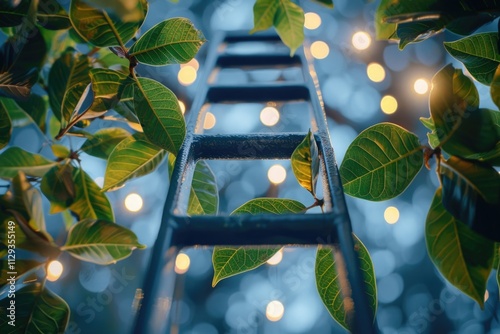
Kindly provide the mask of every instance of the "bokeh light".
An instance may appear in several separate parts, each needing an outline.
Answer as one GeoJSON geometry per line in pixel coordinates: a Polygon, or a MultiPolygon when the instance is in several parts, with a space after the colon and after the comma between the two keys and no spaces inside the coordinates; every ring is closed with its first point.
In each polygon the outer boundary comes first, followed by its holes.
{"type": "Polygon", "coordinates": [[[384,217],[385,221],[389,224],[395,224],[399,219],[400,214],[398,209],[396,207],[390,206],[386,208],[386,209],[384,212],[384,217]]]}
{"type": "Polygon", "coordinates": [[[398,104],[397,99],[390,95],[385,95],[381,100],[380,104],[381,108],[382,111],[386,114],[391,114],[395,113],[398,107],[398,104]]]}
{"type": "Polygon", "coordinates": [[[282,165],[278,164],[271,166],[268,171],[268,178],[271,183],[276,184],[281,184],[285,180],[287,175],[286,170],[282,165]]]}
{"type": "Polygon", "coordinates": [[[195,68],[191,66],[182,66],[179,71],[178,74],[178,80],[181,85],[188,86],[195,82],[195,81],[197,77],[197,72],[195,68]]]}
{"type": "Polygon", "coordinates": [[[197,72],[199,69],[199,62],[194,58],[188,62],[184,64],[180,64],[181,68],[189,66],[194,68],[197,72]]]}
{"type": "Polygon", "coordinates": [[[282,261],[283,257],[283,251],[281,248],[279,251],[268,260],[267,259],[267,264],[272,265],[276,265],[280,263],[282,261]]]}
{"type": "Polygon", "coordinates": [[[187,272],[190,266],[190,259],[188,255],[184,253],[179,253],[176,258],[175,263],[175,272],[178,274],[183,274],[187,272]]]}
{"type": "Polygon", "coordinates": [[[416,93],[422,95],[427,93],[429,89],[429,85],[427,81],[427,80],[420,78],[416,80],[414,84],[414,89],[416,93]]]}
{"type": "Polygon", "coordinates": [[[180,100],[178,100],[179,106],[182,114],[185,114],[186,108],[186,106],[184,102],[180,100]]]}
{"type": "Polygon", "coordinates": [[[317,59],[323,59],[327,57],[329,53],[329,45],[322,41],[316,41],[312,43],[310,48],[312,56],[317,59]]]}
{"type": "Polygon", "coordinates": [[[486,302],[489,298],[489,292],[490,291],[486,290],[484,296],[484,302],[486,302]]]}
{"type": "Polygon", "coordinates": [[[212,129],[215,126],[216,122],[216,118],[214,114],[210,112],[207,112],[205,116],[203,128],[206,130],[212,129]]]}
{"type": "Polygon", "coordinates": [[[313,30],[318,28],[321,24],[322,23],[321,18],[317,13],[311,12],[307,12],[309,13],[305,13],[304,22],[304,26],[306,29],[313,30]]]}
{"type": "Polygon", "coordinates": [[[352,35],[352,43],[355,48],[359,50],[366,50],[371,44],[371,37],[367,32],[361,31],[359,31],[352,35]]]}
{"type": "Polygon", "coordinates": [[[141,196],[139,194],[135,193],[131,193],[125,197],[125,205],[126,209],[132,212],[137,212],[141,210],[143,206],[143,200],[141,196]]]}
{"type": "Polygon", "coordinates": [[[260,120],[264,125],[269,126],[273,126],[277,124],[280,118],[280,115],[278,110],[274,107],[269,106],[264,108],[263,108],[260,114],[260,120]]]}
{"type": "Polygon", "coordinates": [[[369,79],[374,82],[382,82],[385,78],[386,75],[385,70],[383,66],[377,63],[370,63],[367,67],[367,74],[369,79]]]}
{"type": "Polygon", "coordinates": [[[278,321],[283,317],[284,311],[284,305],[279,301],[276,300],[269,302],[266,308],[266,315],[267,319],[273,322],[277,322],[278,321]]]}
{"type": "Polygon", "coordinates": [[[62,263],[56,260],[50,262],[47,268],[47,280],[53,282],[59,279],[63,272],[63,267],[62,263]]]}

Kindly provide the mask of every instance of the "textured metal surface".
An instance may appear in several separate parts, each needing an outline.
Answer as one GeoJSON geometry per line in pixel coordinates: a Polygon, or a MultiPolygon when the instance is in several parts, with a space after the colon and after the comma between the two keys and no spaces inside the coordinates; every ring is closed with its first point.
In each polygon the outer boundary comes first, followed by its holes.
{"type": "Polygon", "coordinates": [[[375,332],[367,299],[363,291],[363,280],[353,243],[351,225],[329,135],[317,80],[310,56],[300,49],[293,58],[283,54],[250,56],[220,54],[221,46],[230,43],[263,41],[273,43],[279,42],[278,37],[273,35],[249,35],[245,32],[239,34],[221,35],[213,40],[205,68],[205,72],[189,115],[186,139],[177,157],[164,209],[162,221],[143,286],[144,298],[135,323],[134,333],[171,333],[169,315],[175,283],[173,268],[175,257],[182,247],[198,245],[295,245],[312,246],[320,244],[335,245],[340,249],[335,259],[345,265],[339,272],[340,279],[350,288],[343,292],[353,300],[355,312],[352,316],[352,326],[355,333],[370,333],[375,332]],[[195,163],[201,159],[288,159],[307,133],[282,133],[239,135],[207,135],[195,133],[204,117],[205,103],[239,102],[291,101],[308,101],[312,107],[311,124],[319,149],[325,205],[325,214],[289,215],[187,216],[186,211],[190,185],[195,163]],[[213,71],[223,67],[246,66],[252,65],[277,66],[301,66],[304,78],[304,83],[288,83],[280,82],[266,85],[222,86],[209,84],[213,71]]]}

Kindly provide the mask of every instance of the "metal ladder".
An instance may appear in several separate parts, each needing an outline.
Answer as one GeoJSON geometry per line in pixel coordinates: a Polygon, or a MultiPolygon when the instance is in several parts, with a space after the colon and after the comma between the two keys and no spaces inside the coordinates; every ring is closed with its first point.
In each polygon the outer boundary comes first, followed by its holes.
{"type": "Polygon", "coordinates": [[[355,333],[375,333],[369,305],[363,290],[363,279],[353,242],[351,224],[328,130],[317,78],[312,63],[312,58],[307,48],[301,49],[292,57],[286,51],[268,54],[234,55],[225,54],[223,48],[232,43],[253,42],[280,43],[279,36],[267,34],[250,35],[246,32],[221,34],[212,40],[201,83],[189,114],[185,141],[177,157],[159,231],[143,286],[143,298],[133,329],[133,333],[169,333],[169,314],[172,303],[175,281],[174,262],[178,253],[183,247],[225,245],[294,245],[311,246],[320,244],[339,245],[341,261],[345,264],[345,270],[338,270],[340,279],[349,286],[355,310],[351,327],[355,333]],[[290,159],[292,153],[307,133],[277,133],[234,135],[212,135],[195,133],[205,118],[204,104],[209,103],[286,101],[301,100],[311,103],[311,127],[318,145],[321,164],[325,214],[284,215],[188,216],[186,210],[189,197],[189,190],[196,162],[200,160],[221,159],[290,159]],[[248,84],[240,86],[210,84],[211,79],[216,69],[246,66],[300,66],[304,80],[300,83],[290,83],[248,84]],[[236,150],[237,147],[255,147],[253,150],[236,150]]]}

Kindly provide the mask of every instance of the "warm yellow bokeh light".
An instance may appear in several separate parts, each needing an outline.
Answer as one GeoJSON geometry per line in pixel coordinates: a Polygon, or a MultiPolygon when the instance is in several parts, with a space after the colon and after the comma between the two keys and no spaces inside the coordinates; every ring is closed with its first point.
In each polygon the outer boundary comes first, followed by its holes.
{"type": "Polygon", "coordinates": [[[184,101],[178,100],[179,106],[182,113],[183,114],[185,114],[186,108],[185,103],[183,102],[184,101]]]}
{"type": "Polygon", "coordinates": [[[131,193],[125,197],[125,205],[126,209],[132,212],[136,212],[140,211],[143,205],[143,200],[141,196],[136,193],[131,193]]]}
{"type": "Polygon", "coordinates": [[[283,251],[281,248],[277,253],[272,256],[268,261],[267,259],[267,264],[271,265],[275,265],[279,264],[282,260],[283,256],[283,251]]]}
{"type": "Polygon", "coordinates": [[[327,57],[329,53],[329,47],[325,42],[321,41],[316,41],[312,43],[310,48],[312,56],[317,59],[323,59],[327,57]]]}
{"type": "Polygon", "coordinates": [[[47,280],[48,280],[52,282],[56,281],[61,276],[63,271],[63,267],[62,263],[56,260],[50,262],[47,268],[47,280]]]}
{"type": "Polygon", "coordinates": [[[489,292],[490,291],[486,290],[484,296],[484,302],[486,302],[489,298],[489,292]]]}
{"type": "Polygon", "coordinates": [[[305,14],[304,21],[304,26],[306,29],[313,30],[318,28],[321,24],[322,23],[321,18],[317,13],[311,12],[309,12],[305,14]]]}
{"type": "Polygon", "coordinates": [[[398,104],[397,99],[390,95],[386,95],[381,99],[380,106],[382,110],[385,114],[391,114],[395,113],[398,107],[398,104]]]}
{"type": "Polygon", "coordinates": [[[279,321],[283,316],[284,312],[284,307],[282,303],[279,301],[276,300],[269,302],[266,308],[266,315],[267,319],[273,322],[279,321]]]}
{"type": "Polygon", "coordinates": [[[420,78],[421,79],[417,79],[414,84],[414,89],[417,94],[421,94],[422,95],[428,92],[429,88],[429,86],[428,82],[424,79],[420,78]]]}
{"type": "Polygon", "coordinates": [[[388,224],[395,224],[399,219],[400,214],[398,209],[395,207],[391,206],[387,208],[384,213],[384,218],[388,224]]]}
{"type": "Polygon", "coordinates": [[[184,253],[179,253],[176,258],[175,263],[175,272],[178,274],[183,274],[187,272],[190,266],[190,259],[188,255],[184,253]]]}
{"type": "Polygon", "coordinates": [[[178,79],[179,83],[185,86],[192,85],[190,84],[194,83],[197,77],[197,72],[195,68],[191,66],[184,66],[182,67],[181,67],[178,73],[178,79]]]}
{"type": "Polygon", "coordinates": [[[184,64],[180,64],[181,68],[188,66],[189,66],[193,67],[197,72],[199,68],[199,62],[194,58],[188,62],[184,64]]]}
{"type": "Polygon", "coordinates": [[[355,48],[359,50],[364,50],[368,48],[371,44],[371,37],[368,33],[363,31],[360,31],[355,33],[352,37],[352,43],[355,48]]]}
{"type": "Polygon", "coordinates": [[[281,184],[286,178],[286,174],[287,176],[286,169],[281,165],[278,164],[271,166],[268,171],[268,178],[271,183],[276,184],[281,184]]]}
{"type": "Polygon", "coordinates": [[[384,80],[386,75],[386,74],[385,70],[383,66],[377,63],[370,63],[367,67],[367,74],[369,79],[374,82],[380,82],[384,80]]]}
{"type": "Polygon", "coordinates": [[[204,122],[203,128],[206,130],[212,129],[215,126],[216,122],[216,118],[214,114],[210,112],[207,112],[205,117],[204,122]]]}
{"type": "Polygon", "coordinates": [[[278,110],[274,107],[268,107],[270,106],[263,108],[260,114],[260,120],[264,125],[269,126],[273,126],[277,124],[280,118],[280,115],[278,110]]]}

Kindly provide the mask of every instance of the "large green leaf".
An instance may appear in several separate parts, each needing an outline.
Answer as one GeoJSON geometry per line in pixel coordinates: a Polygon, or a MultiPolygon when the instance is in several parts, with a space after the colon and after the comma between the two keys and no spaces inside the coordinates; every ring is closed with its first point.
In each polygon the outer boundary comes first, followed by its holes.
{"type": "Polygon", "coordinates": [[[108,221],[91,219],[86,219],[77,223],[69,230],[67,242],[60,249],[69,253],[76,258],[101,265],[105,265],[114,263],[129,256],[135,248],[141,249],[146,247],[139,243],[135,234],[131,231],[117,224],[108,221]]]}
{"type": "Polygon", "coordinates": [[[482,33],[469,36],[453,42],[445,42],[444,44],[446,49],[453,57],[462,62],[473,77],[480,82],[486,85],[490,85],[494,77],[495,72],[500,62],[500,54],[498,50],[498,34],[492,32],[490,33],[482,33]]]}
{"type": "Polygon", "coordinates": [[[108,69],[97,68],[90,70],[90,76],[92,85],[91,87],[94,94],[94,100],[90,108],[91,112],[102,112],[114,108],[119,101],[123,90],[127,83],[129,83],[128,74],[108,69]]]}
{"type": "Polygon", "coordinates": [[[176,95],[162,84],[154,80],[147,78],[138,78],[136,86],[134,89],[134,107],[145,134],[149,141],[158,146],[176,155],[183,143],[186,131],[186,126],[176,95]]]}
{"type": "Polygon", "coordinates": [[[250,33],[253,33],[259,31],[266,30],[273,26],[274,22],[274,18],[277,11],[279,2],[276,0],[257,0],[253,7],[254,22],[254,26],[250,33]]]}
{"type": "Polygon", "coordinates": [[[386,123],[380,123],[361,132],[348,148],[340,169],[340,173],[345,192],[352,196],[375,201],[380,201],[392,198],[402,193],[411,182],[423,165],[423,148],[415,135],[394,124],[386,123]]]}
{"type": "Polygon", "coordinates": [[[480,152],[487,152],[494,148],[500,137],[495,121],[497,117],[494,111],[479,108],[479,95],[471,79],[465,76],[460,69],[454,69],[452,65],[447,65],[434,76],[432,83],[433,88],[430,93],[430,111],[434,126],[433,134],[439,139],[440,145],[450,155],[466,156],[480,152]]]}
{"type": "Polygon", "coordinates": [[[173,18],[159,23],[146,32],[130,49],[130,55],[135,57],[139,62],[157,66],[161,65],[185,63],[192,59],[206,40],[201,31],[197,30],[189,20],[185,18],[173,18]]]}
{"type": "Polygon", "coordinates": [[[0,150],[4,147],[9,143],[12,131],[12,124],[8,111],[0,101],[0,150]]]}
{"type": "Polygon", "coordinates": [[[89,61],[87,55],[77,54],[72,49],[68,49],[55,61],[50,70],[48,80],[48,88],[49,100],[52,111],[59,121],[69,121],[70,117],[74,110],[87,84],[90,83],[89,70],[89,61]]]}
{"type": "Polygon", "coordinates": [[[75,187],[75,199],[70,208],[79,218],[81,220],[88,218],[97,219],[101,219],[110,221],[114,221],[114,216],[112,208],[108,199],[91,177],[85,173],[81,168],[73,168],[73,180],[75,187]]]}
{"type": "Polygon", "coordinates": [[[274,19],[274,25],[278,34],[285,45],[287,45],[290,49],[290,54],[293,55],[297,49],[301,46],[304,39],[304,13],[301,7],[300,7],[289,0],[277,0],[279,1],[277,10],[274,19]]]}
{"type": "Polygon", "coordinates": [[[26,173],[27,175],[41,177],[57,163],[47,159],[40,155],[28,152],[18,147],[10,147],[0,154],[0,177],[7,178],[13,178],[20,171],[26,173]]]}
{"type": "MultiPolygon", "coordinates": [[[[254,269],[262,265],[281,249],[281,246],[273,247],[261,247],[255,248],[239,247],[219,246],[214,248],[212,259],[214,271],[214,276],[212,282],[212,286],[214,286],[223,279],[254,269]]],[[[304,212],[306,208],[303,204],[294,200],[273,198],[258,198],[249,201],[232,212],[232,215],[241,214],[275,214],[298,213],[304,212]]]]}
{"type": "Polygon", "coordinates": [[[122,128],[115,127],[111,127],[98,130],[87,139],[81,147],[80,150],[90,155],[107,160],[111,153],[115,148],[122,140],[131,136],[129,132],[122,128]]]}
{"type": "Polygon", "coordinates": [[[13,298],[5,298],[0,301],[0,328],[3,333],[15,334],[28,333],[64,333],[70,316],[70,308],[64,300],[40,283],[34,283],[25,286],[15,293],[15,319],[9,318],[9,312],[8,308],[13,298]],[[9,325],[9,321],[16,320],[9,325]]]}
{"type": "Polygon", "coordinates": [[[462,223],[454,218],[442,205],[441,187],[436,192],[427,217],[425,231],[427,247],[429,256],[439,271],[450,283],[469,296],[478,302],[482,309],[484,305],[484,296],[486,288],[486,283],[492,267],[494,252],[494,243],[483,237],[475,233],[462,223]]]}
{"type": "Polygon", "coordinates": [[[490,86],[490,94],[493,101],[498,108],[500,108],[500,66],[497,66],[496,70],[491,83],[490,86]]]}
{"type": "Polygon", "coordinates": [[[479,233],[491,239],[500,241],[500,231],[498,228],[498,221],[492,217],[500,217],[500,175],[493,167],[475,162],[470,160],[463,160],[457,157],[452,156],[447,161],[440,164],[440,175],[443,191],[442,190],[443,205],[456,219],[466,224],[479,233]]]}
{"type": "Polygon", "coordinates": [[[38,126],[42,133],[45,133],[46,129],[46,119],[48,108],[48,100],[47,96],[42,96],[32,93],[25,99],[16,101],[17,105],[22,109],[23,113],[27,114],[30,122],[32,122],[38,126]]]}
{"type": "Polygon", "coordinates": [[[19,279],[26,274],[27,274],[35,269],[40,267],[43,264],[34,260],[16,259],[15,263],[10,262],[6,259],[0,259],[0,290],[8,283],[7,279],[13,276],[15,277],[15,281],[18,282],[19,279]]]}
{"type": "Polygon", "coordinates": [[[291,165],[295,176],[300,185],[311,193],[316,198],[316,187],[319,170],[319,163],[318,148],[314,136],[310,130],[304,139],[297,147],[294,151],[291,157],[291,165]]]}
{"type": "Polygon", "coordinates": [[[54,214],[65,210],[74,202],[76,194],[75,185],[73,178],[73,168],[71,164],[66,164],[62,165],[57,165],[47,172],[42,179],[41,186],[40,186],[43,193],[51,203],[51,209],[50,213],[54,214]]]}
{"type": "Polygon", "coordinates": [[[195,170],[193,175],[187,212],[190,215],[202,215],[217,214],[218,210],[218,192],[216,179],[211,169],[205,161],[198,161],[195,167],[195,170]]]}
{"type": "Polygon", "coordinates": [[[37,16],[38,24],[46,29],[55,30],[66,29],[72,26],[67,12],[56,0],[39,0],[38,7],[38,11],[37,16]]]}
{"type": "Polygon", "coordinates": [[[122,185],[128,180],[151,173],[159,166],[166,154],[166,151],[150,143],[141,136],[136,135],[125,138],[114,148],[109,157],[105,175],[103,190],[104,192],[122,185]]]}
{"type": "MultiPolygon", "coordinates": [[[[341,325],[348,330],[352,330],[349,325],[350,319],[352,320],[352,312],[345,309],[345,302],[339,276],[339,269],[336,268],[337,262],[334,254],[340,252],[338,249],[329,247],[319,246],[316,257],[315,268],[316,283],[318,292],[323,302],[331,316],[341,325]]],[[[377,308],[377,292],[374,268],[368,251],[361,241],[353,234],[356,249],[359,258],[361,271],[362,271],[365,284],[363,288],[372,311],[371,317],[374,321],[377,308]]]]}
{"type": "Polygon", "coordinates": [[[144,1],[138,1],[136,5],[139,9],[139,15],[134,20],[125,22],[120,18],[109,10],[99,9],[91,6],[84,0],[72,0],[70,7],[70,19],[73,26],[80,36],[85,40],[98,47],[119,46],[125,49],[125,44],[134,36],[143,22],[146,14],[145,5],[144,1]]]}
{"type": "Polygon", "coordinates": [[[120,17],[124,22],[132,22],[144,17],[147,11],[147,7],[148,3],[146,0],[85,0],[90,4],[96,8],[105,9],[110,9],[114,13],[120,17]],[[144,6],[137,6],[140,1],[144,6]]]}
{"type": "Polygon", "coordinates": [[[0,27],[9,27],[16,26],[22,23],[23,18],[27,15],[30,5],[31,0],[11,1],[7,1],[3,0],[0,4],[0,27]]]}

